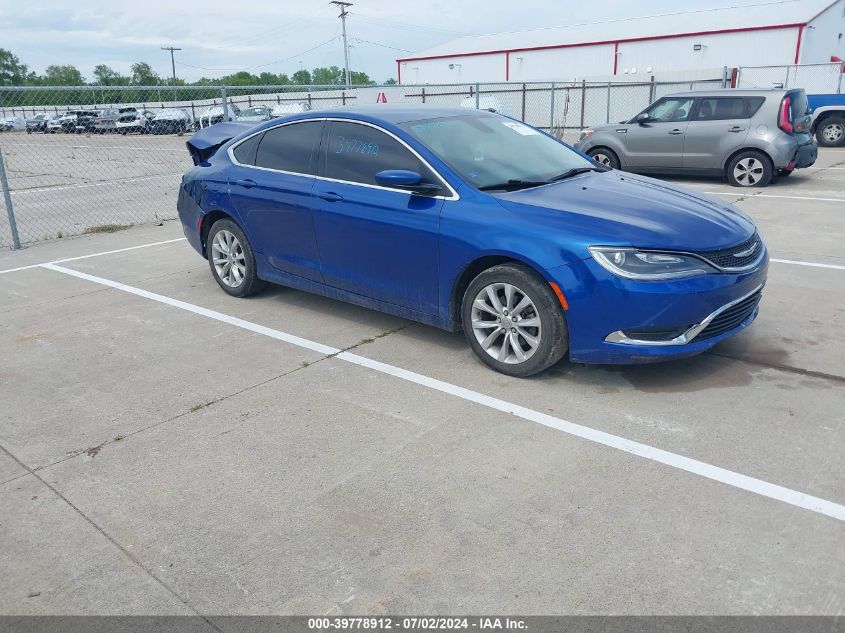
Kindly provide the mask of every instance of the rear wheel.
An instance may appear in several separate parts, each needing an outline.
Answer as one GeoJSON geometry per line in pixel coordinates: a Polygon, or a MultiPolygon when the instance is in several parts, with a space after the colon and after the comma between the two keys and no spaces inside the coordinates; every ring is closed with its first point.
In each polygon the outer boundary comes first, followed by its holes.
{"type": "Polygon", "coordinates": [[[604,166],[616,169],[620,169],[620,162],[618,156],[612,150],[605,148],[595,148],[588,151],[587,154],[595,161],[604,166]]]}
{"type": "Polygon", "coordinates": [[[834,147],[845,145],[845,118],[839,117],[828,117],[821,122],[816,131],[816,136],[819,146],[834,147]]]}
{"type": "Polygon", "coordinates": [[[214,223],[209,232],[206,248],[206,252],[212,274],[220,287],[231,296],[246,297],[261,291],[267,284],[258,278],[254,253],[248,240],[238,225],[227,219],[221,219],[214,223]]]}
{"type": "Polygon", "coordinates": [[[731,185],[740,187],[767,186],[773,178],[773,169],[770,159],[759,151],[748,150],[740,153],[729,162],[726,169],[726,178],[731,185]]]}
{"type": "Polygon", "coordinates": [[[516,377],[527,377],[543,371],[560,360],[568,349],[568,330],[560,303],[548,284],[531,269],[517,262],[495,266],[482,272],[469,285],[464,295],[461,312],[464,331],[474,352],[482,362],[499,372],[516,377]]]}

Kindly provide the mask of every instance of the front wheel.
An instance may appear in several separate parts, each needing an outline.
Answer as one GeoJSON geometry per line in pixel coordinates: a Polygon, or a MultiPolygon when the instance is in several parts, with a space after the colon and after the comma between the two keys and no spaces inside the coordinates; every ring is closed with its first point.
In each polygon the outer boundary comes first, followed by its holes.
{"type": "Polygon", "coordinates": [[[596,162],[604,166],[616,169],[620,169],[620,162],[618,157],[615,152],[606,148],[594,148],[586,153],[596,162]]]}
{"type": "Polygon", "coordinates": [[[206,249],[207,256],[212,274],[220,287],[229,294],[236,297],[246,297],[261,291],[266,283],[258,278],[254,253],[244,233],[236,223],[227,219],[221,219],[214,223],[209,232],[206,249]]]}
{"type": "Polygon", "coordinates": [[[770,158],[758,151],[748,150],[740,153],[729,162],[726,169],[726,178],[731,185],[740,187],[767,186],[773,179],[773,170],[770,158]]]}
{"type": "Polygon", "coordinates": [[[831,147],[836,147],[845,145],[845,118],[837,117],[828,117],[822,121],[816,131],[817,142],[820,146],[831,147]]]}
{"type": "Polygon", "coordinates": [[[514,262],[493,267],[480,273],[470,284],[463,297],[462,312],[463,329],[474,352],[482,362],[499,372],[516,377],[526,377],[539,373],[559,361],[568,350],[568,331],[562,307],[548,283],[527,266],[514,262]]]}

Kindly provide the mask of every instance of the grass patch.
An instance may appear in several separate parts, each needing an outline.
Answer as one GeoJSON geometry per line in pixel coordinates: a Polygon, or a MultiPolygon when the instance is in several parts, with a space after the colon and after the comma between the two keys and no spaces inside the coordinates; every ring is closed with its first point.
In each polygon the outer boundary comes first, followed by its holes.
{"type": "Polygon", "coordinates": [[[85,228],[84,233],[87,234],[112,233],[130,228],[132,225],[112,224],[105,224],[85,228]]]}
{"type": "Polygon", "coordinates": [[[189,412],[192,413],[214,404],[216,401],[212,400],[207,402],[194,405],[190,407],[189,412]]]}

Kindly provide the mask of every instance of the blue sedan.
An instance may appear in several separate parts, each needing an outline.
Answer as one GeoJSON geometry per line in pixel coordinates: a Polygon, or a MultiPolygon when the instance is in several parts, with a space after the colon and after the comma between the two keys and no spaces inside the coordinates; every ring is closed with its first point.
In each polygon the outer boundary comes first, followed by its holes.
{"type": "Polygon", "coordinates": [[[667,183],[602,167],[553,137],[520,122],[490,112],[427,106],[371,106],[307,112],[257,125],[222,123],[198,132],[187,144],[195,165],[182,179],[177,208],[188,240],[209,261],[211,273],[224,291],[239,298],[253,295],[270,281],[455,331],[463,330],[475,354],[493,369],[514,376],[532,376],[564,358],[583,363],[638,363],[696,355],[744,329],[755,319],[768,268],[767,250],[751,219],[731,205],[667,183]]]}

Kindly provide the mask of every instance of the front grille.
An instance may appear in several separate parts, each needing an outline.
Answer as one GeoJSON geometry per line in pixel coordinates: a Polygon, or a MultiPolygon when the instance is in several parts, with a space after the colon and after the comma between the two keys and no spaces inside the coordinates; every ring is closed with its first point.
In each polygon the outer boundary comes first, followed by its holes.
{"type": "Polygon", "coordinates": [[[696,254],[722,269],[740,269],[751,265],[759,259],[763,246],[761,238],[756,232],[752,237],[740,244],[731,248],[714,251],[697,252],[696,254]]]}
{"type": "Polygon", "coordinates": [[[736,328],[750,316],[752,315],[758,304],[762,295],[762,289],[727,309],[718,315],[696,336],[694,340],[702,340],[718,336],[736,328]]]}

